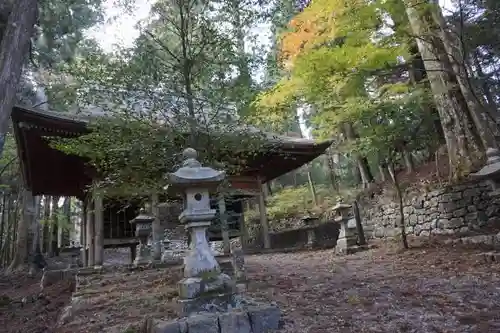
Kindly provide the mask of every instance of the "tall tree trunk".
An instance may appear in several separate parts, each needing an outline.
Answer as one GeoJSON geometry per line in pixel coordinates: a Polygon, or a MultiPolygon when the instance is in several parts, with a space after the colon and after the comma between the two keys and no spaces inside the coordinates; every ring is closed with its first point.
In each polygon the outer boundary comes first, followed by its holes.
{"type": "Polygon", "coordinates": [[[487,83],[482,65],[479,59],[478,52],[477,50],[472,54],[472,58],[477,75],[479,83],[482,89],[482,92],[484,95],[489,107],[489,109],[494,111],[493,114],[494,116],[498,116],[497,104],[495,100],[491,91],[491,87],[487,83]]]}
{"type": "MultiPolygon", "coordinates": [[[[425,68],[425,64],[420,53],[416,40],[412,44],[410,48],[410,52],[412,55],[411,63],[408,67],[409,79],[410,83],[414,86],[418,84],[422,84],[422,81],[427,78],[427,73],[425,68]]],[[[424,110],[430,114],[436,115],[436,119],[434,122],[434,127],[436,131],[437,136],[441,144],[445,144],[445,140],[443,128],[441,123],[439,119],[439,113],[436,108],[432,103],[427,103],[423,106],[424,110]]],[[[428,81],[424,81],[423,83],[425,87],[431,90],[430,85],[428,81]]]]}
{"type": "Polygon", "coordinates": [[[33,243],[31,251],[31,258],[30,275],[33,275],[37,271],[46,267],[46,263],[41,250],[41,239],[40,235],[41,227],[40,220],[41,214],[41,197],[37,196],[34,201],[35,201],[35,214],[33,224],[34,222],[34,232],[33,243]]]}
{"type": "MultiPolygon", "coordinates": [[[[487,109],[481,104],[481,100],[474,90],[474,88],[470,81],[466,62],[467,56],[462,44],[454,33],[450,32],[438,3],[431,9],[436,25],[437,31],[450,60],[451,67],[455,75],[456,80],[467,105],[470,114],[485,149],[490,148],[499,148],[494,135],[495,127],[490,127],[489,124],[494,122],[489,121],[487,109]]],[[[458,34],[464,33],[459,31],[458,34]]]]}
{"type": "Polygon", "coordinates": [[[498,115],[497,104],[495,100],[491,91],[491,87],[487,83],[482,65],[479,59],[478,52],[477,50],[472,54],[472,58],[477,75],[477,78],[482,89],[482,93],[484,94],[490,110],[493,110],[493,114],[496,118],[498,115]]]}
{"type": "Polygon", "coordinates": [[[314,206],[317,206],[318,204],[317,192],[316,191],[315,185],[312,179],[311,173],[308,170],[307,174],[309,187],[314,206]]]}
{"type": "Polygon", "coordinates": [[[401,234],[401,238],[404,249],[408,249],[409,245],[407,239],[405,224],[404,213],[403,195],[400,184],[394,169],[394,165],[391,163],[389,166],[389,172],[391,176],[391,179],[397,195],[399,207],[399,226],[401,234]]]}
{"type": "MultiPolygon", "coordinates": [[[[356,161],[360,174],[363,186],[367,187],[369,183],[372,183],[374,179],[369,166],[368,161],[366,158],[359,154],[354,154],[356,161]]],[[[354,130],[353,126],[349,123],[344,123],[344,133],[348,141],[355,141],[358,137],[354,130]]]]}
{"type": "Polygon", "coordinates": [[[467,104],[457,82],[447,54],[442,41],[438,38],[425,18],[429,16],[425,2],[423,3],[417,0],[405,0],[406,10],[412,30],[417,37],[417,44],[424,61],[427,74],[442,124],[447,146],[450,165],[450,175],[454,178],[460,178],[484,166],[485,152],[481,140],[472,120],[467,104]]]}
{"type": "Polygon", "coordinates": [[[59,197],[57,196],[53,196],[52,199],[52,207],[51,222],[50,243],[50,247],[49,251],[51,257],[60,255],[59,254],[58,240],[59,220],[59,206],[58,208],[59,197]]]}
{"type": "Polygon", "coordinates": [[[5,143],[5,138],[12,109],[15,102],[15,98],[22,71],[24,61],[29,51],[30,40],[34,32],[34,26],[36,22],[38,13],[38,0],[16,0],[11,1],[12,5],[5,29],[0,44],[0,156],[2,156],[5,143]]]}
{"type": "Polygon", "coordinates": [[[69,243],[69,234],[72,227],[71,224],[71,197],[65,197],[64,200],[63,204],[62,209],[64,220],[64,227],[59,228],[59,235],[60,235],[58,243],[59,243],[59,247],[63,247],[71,245],[69,243]]]}
{"type": "MultiPolygon", "coordinates": [[[[3,247],[4,241],[4,233],[6,221],[5,215],[7,211],[6,208],[7,197],[7,193],[4,191],[2,194],[2,206],[1,210],[0,229],[0,252],[3,247]]],[[[1,251],[0,253],[0,259],[1,257],[1,251]]],[[[1,264],[1,258],[0,260],[0,266],[1,264]]]]}
{"type": "Polygon", "coordinates": [[[50,229],[51,223],[50,218],[51,210],[50,206],[52,198],[49,196],[44,196],[43,218],[44,224],[43,222],[42,241],[42,252],[45,253],[49,253],[50,245],[50,229]]]}
{"type": "Polygon", "coordinates": [[[409,174],[414,172],[415,171],[415,167],[412,153],[406,150],[403,151],[403,156],[407,172],[409,174]]]}
{"type": "Polygon", "coordinates": [[[12,261],[9,267],[9,271],[15,269],[24,264],[28,264],[29,252],[29,247],[31,243],[29,239],[31,238],[30,232],[33,225],[33,220],[35,216],[35,203],[34,198],[31,192],[23,188],[23,195],[22,202],[23,212],[17,227],[17,237],[15,249],[15,253],[12,261]]]}

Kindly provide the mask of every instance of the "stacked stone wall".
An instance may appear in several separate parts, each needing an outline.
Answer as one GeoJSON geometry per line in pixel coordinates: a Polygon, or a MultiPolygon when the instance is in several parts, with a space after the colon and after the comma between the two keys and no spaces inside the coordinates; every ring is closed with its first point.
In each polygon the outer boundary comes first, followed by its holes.
{"type": "MultiPolygon", "coordinates": [[[[418,236],[463,234],[473,231],[498,227],[498,214],[500,210],[500,200],[495,200],[490,196],[491,188],[486,182],[469,182],[463,184],[447,186],[442,188],[426,191],[413,192],[405,195],[403,209],[407,234],[418,236]]],[[[398,226],[400,215],[396,197],[391,193],[385,193],[369,198],[365,198],[360,201],[360,206],[364,229],[366,236],[373,238],[383,238],[396,236],[400,230],[398,226]]]]}

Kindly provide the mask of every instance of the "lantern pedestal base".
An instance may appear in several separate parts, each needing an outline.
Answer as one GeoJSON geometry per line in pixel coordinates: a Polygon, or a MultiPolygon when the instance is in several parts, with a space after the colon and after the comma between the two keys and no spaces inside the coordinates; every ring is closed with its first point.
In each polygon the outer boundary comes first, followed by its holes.
{"type": "Polygon", "coordinates": [[[134,266],[146,265],[151,263],[152,261],[151,252],[147,245],[140,244],[138,247],[137,254],[133,263],[134,266]]]}
{"type": "Polygon", "coordinates": [[[236,291],[236,286],[233,280],[227,274],[219,274],[214,277],[192,277],[184,279],[178,282],[179,292],[179,316],[186,316],[198,312],[212,312],[212,310],[221,311],[226,311],[235,305],[232,301],[236,291]]]}

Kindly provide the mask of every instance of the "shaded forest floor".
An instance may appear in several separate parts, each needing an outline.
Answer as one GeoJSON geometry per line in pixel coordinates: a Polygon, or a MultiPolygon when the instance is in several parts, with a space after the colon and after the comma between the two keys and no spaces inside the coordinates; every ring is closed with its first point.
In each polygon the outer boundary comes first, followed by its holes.
{"type": "MultiPolygon", "coordinates": [[[[344,257],[335,256],[331,250],[285,254],[252,255],[247,257],[248,274],[250,279],[249,294],[253,297],[277,302],[283,311],[284,326],[281,333],[390,332],[455,332],[500,332],[500,264],[486,264],[478,254],[480,249],[457,246],[439,246],[428,244],[402,252],[389,244],[373,250],[344,257]]],[[[12,333],[17,332],[56,332],[89,333],[96,332],[121,333],[128,328],[137,329],[148,313],[158,317],[175,317],[176,282],[180,277],[178,270],[172,269],[167,272],[163,270],[151,270],[131,272],[116,272],[101,276],[86,276],[82,294],[84,300],[77,306],[66,324],[58,330],[53,329],[57,316],[69,299],[71,286],[66,282],[50,287],[39,298],[39,280],[18,275],[0,278],[0,294],[19,301],[0,306],[0,332],[12,333]],[[23,298],[30,300],[23,304],[23,298]]]]}
{"type": "Polygon", "coordinates": [[[7,275],[0,271],[0,332],[5,333],[53,333],[55,324],[62,308],[69,303],[74,284],[72,281],[64,281],[48,287],[41,292],[40,287],[41,274],[33,277],[28,277],[26,272],[17,272],[7,275]]]}

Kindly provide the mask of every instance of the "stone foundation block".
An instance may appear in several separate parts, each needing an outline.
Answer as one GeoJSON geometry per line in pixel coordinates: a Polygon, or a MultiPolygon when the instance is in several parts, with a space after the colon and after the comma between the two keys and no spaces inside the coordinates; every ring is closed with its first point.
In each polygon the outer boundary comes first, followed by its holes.
{"type": "Polygon", "coordinates": [[[191,299],[196,298],[205,293],[222,293],[230,290],[231,292],[234,291],[234,283],[228,275],[224,274],[221,274],[214,279],[209,280],[202,278],[186,278],[182,280],[178,283],[179,291],[179,295],[181,299],[191,299]]]}
{"type": "Polygon", "coordinates": [[[44,288],[64,280],[70,279],[74,279],[78,272],[78,269],[65,269],[61,270],[45,270],[41,279],[40,284],[40,289],[44,290],[44,288]]]}
{"type": "Polygon", "coordinates": [[[262,304],[245,307],[225,312],[209,313],[210,312],[192,314],[193,315],[176,320],[168,321],[149,319],[147,325],[146,333],[269,333],[275,330],[279,329],[281,313],[277,306],[262,304]]]}
{"type": "MultiPolygon", "coordinates": [[[[187,319],[187,328],[189,333],[219,333],[219,320],[217,314],[201,314],[199,315],[195,315],[187,319]]],[[[236,333],[238,332],[233,332],[236,333]]]]}
{"type": "Polygon", "coordinates": [[[265,333],[271,330],[278,330],[281,316],[281,312],[279,308],[275,306],[269,305],[263,305],[261,306],[254,306],[248,309],[248,315],[251,323],[252,333],[265,333]]]}
{"type": "Polygon", "coordinates": [[[230,310],[235,307],[234,294],[230,293],[222,294],[210,294],[195,298],[189,299],[178,299],[178,308],[179,316],[183,317],[202,312],[212,313],[219,312],[225,312],[230,310]]]}
{"type": "Polygon", "coordinates": [[[252,333],[249,316],[246,312],[229,312],[220,315],[219,318],[220,333],[232,333],[236,332],[241,333],[252,333]]]}

